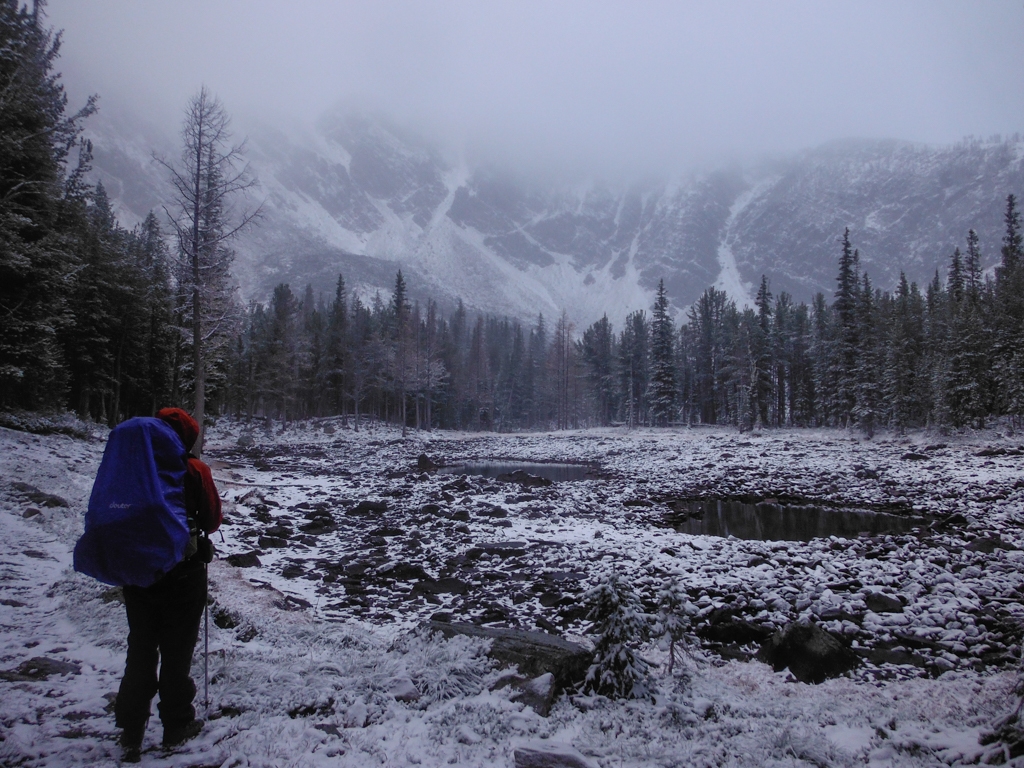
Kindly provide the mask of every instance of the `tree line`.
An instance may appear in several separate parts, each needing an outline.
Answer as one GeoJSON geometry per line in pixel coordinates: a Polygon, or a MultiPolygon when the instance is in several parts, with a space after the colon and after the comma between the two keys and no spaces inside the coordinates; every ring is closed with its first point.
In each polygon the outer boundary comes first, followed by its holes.
{"type": "Polygon", "coordinates": [[[748,428],[783,426],[855,426],[870,434],[877,428],[981,426],[995,416],[1024,416],[1024,268],[1020,215],[1013,194],[1007,197],[1001,259],[994,271],[983,273],[979,239],[973,230],[949,258],[949,268],[922,288],[902,277],[895,291],[875,289],[846,230],[838,250],[837,287],[830,301],[820,292],[809,305],[772,291],[763,277],[752,307],[740,307],[722,291],[709,287],[676,325],[661,282],[651,309],[631,312],[619,330],[605,316],[580,331],[564,312],[552,322],[541,314],[532,322],[468,313],[462,304],[445,314],[434,301],[412,302],[400,271],[389,298],[351,295],[342,276],[328,297],[279,284],[268,301],[241,306],[230,278],[232,235],[258,217],[258,210],[237,210],[234,202],[255,185],[220,102],[203,89],[189,102],[182,130],[182,156],[178,162],[162,161],[174,188],[168,208],[130,231],[118,224],[103,186],[88,184],[92,146],[81,137],[82,122],[97,109],[95,96],[73,114],[54,68],[61,37],[44,27],[41,6],[0,1],[0,393],[0,408],[71,408],[83,418],[112,423],[174,403],[196,411],[278,419],[343,416],[357,427],[369,419],[415,428],[490,430],[561,429],[601,425],[725,424],[748,428]]]}
{"type": "Polygon", "coordinates": [[[469,317],[462,306],[444,318],[434,302],[410,303],[401,271],[388,302],[377,295],[369,304],[348,295],[341,276],[332,298],[317,297],[309,286],[300,298],[282,283],[267,304],[253,303],[247,310],[244,328],[223,364],[218,406],[222,411],[283,419],[336,415],[371,417],[409,427],[506,430],[571,428],[606,425],[721,424],[749,428],[792,426],[856,427],[871,435],[878,428],[983,426],[992,416],[1024,416],[1024,264],[1020,215],[1014,195],[1007,197],[1000,265],[984,274],[978,235],[968,231],[964,251],[954,248],[944,277],[937,272],[924,290],[902,275],[894,292],[874,288],[846,229],[840,242],[835,294],[830,302],[819,292],[809,306],[784,292],[774,297],[764,276],[752,306],[741,308],[721,290],[708,288],[676,327],[662,282],[650,313],[634,310],[617,332],[606,315],[579,334],[564,311],[551,327],[542,315],[531,325],[492,316],[469,317]]]}

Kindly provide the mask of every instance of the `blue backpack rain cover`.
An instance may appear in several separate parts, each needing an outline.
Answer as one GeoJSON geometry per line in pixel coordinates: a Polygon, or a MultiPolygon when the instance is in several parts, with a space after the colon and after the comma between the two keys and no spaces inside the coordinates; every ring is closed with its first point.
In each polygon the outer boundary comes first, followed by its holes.
{"type": "Polygon", "coordinates": [[[184,495],[187,456],[183,442],[171,426],[156,418],[139,417],[127,420],[111,431],[92,491],[85,519],[85,530],[74,550],[74,569],[110,585],[150,586],[182,559],[190,538],[184,495]]]}

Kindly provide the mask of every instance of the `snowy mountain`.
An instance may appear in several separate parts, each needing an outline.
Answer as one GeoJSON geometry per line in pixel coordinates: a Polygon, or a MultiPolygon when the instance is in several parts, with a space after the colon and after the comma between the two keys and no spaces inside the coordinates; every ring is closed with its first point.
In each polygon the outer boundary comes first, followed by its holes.
{"type": "MultiPolygon", "coordinates": [[[[598,180],[560,185],[524,178],[492,166],[469,167],[381,119],[341,114],[322,119],[315,129],[288,134],[256,125],[248,129],[248,155],[263,187],[264,220],[237,243],[236,276],[245,297],[264,299],[279,281],[331,293],[339,270],[362,295],[389,288],[401,267],[415,297],[433,297],[450,306],[460,297],[469,309],[527,318],[566,311],[579,324],[588,324],[605,312],[618,324],[629,310],[649,307],[658,280],[663,278],[675,308],[682,311],[709,285],[717,285],[742,302],[765,273],[774,292],[790,291],[798,301],[833,290],[839,238],[847,225],[876,286],[890,289],[903,269],[913,281],[927,282],[973,226],[980,234],[987,267],[997,260],[1005,196],[1024,191],[1024,140],[967,141],[951,147],[934,148],[893,141],[840,141],[781,160],[672,178],[613,185],[598,180]]],[[[141,218],[167,195],[164,175],[151,158],[152,150],[174,158],[174,141],[127,119],[98,118],[91,127],[97,176],[104,181],[125,224],[141,218]]]]}

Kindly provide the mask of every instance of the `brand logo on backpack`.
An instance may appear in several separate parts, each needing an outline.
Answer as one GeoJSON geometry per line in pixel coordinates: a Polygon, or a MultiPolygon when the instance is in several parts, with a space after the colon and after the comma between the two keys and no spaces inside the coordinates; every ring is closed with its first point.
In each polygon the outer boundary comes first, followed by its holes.
{"type": "Polygon", "coordinates": [[[124,503],[112,502],[109,506],[110,509],[129,509],[132,505],[129,503],[124,503]]]}

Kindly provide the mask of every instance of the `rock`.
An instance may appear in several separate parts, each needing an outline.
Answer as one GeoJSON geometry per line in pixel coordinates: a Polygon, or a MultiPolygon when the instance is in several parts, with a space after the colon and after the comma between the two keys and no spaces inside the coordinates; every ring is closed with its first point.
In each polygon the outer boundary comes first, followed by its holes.
{"type": "Polygon", "coordinates": [[[978,457],[983,457],[1002,456],[1007,454],[1006,448],[1002,447],[988,447],[974,454],[978,457]]]}
{"type": "Polygon", "coordinates": [[[879,592],[869,592],[863,598],[868,609],[876,613],[902,613],[904,609],[902,602],[896,597],[879,592]]]}
{"type": "Polygon", "coordinates": [[[546,633],[502,628],[484,627],[465,623],[431,621],[427,627],[432,631],[436,631],[449,638],[459,634],[492,640],[489,656],[503,666],[517,665],[519,672],[528,677],[535,678],[548,673],[552,673],[555,691],[559,692],[583,680],[592,660],[592,653],[582,646],[546,633]]]}
{"type": "Polygon", "coordinates": [[[564,743],[544,741],[533,741],[521,745],[514,750],[514,768],[598,768],[597,763],[587,758],[570,745],[564,743]]]}
{"type": "Polygon", "coordinates": [[[0,671],[0,679],[12,682],[46,681],[51,675],[79,675],[81,670],[80,664],[43,657],[34,657],[19,665],[15,670],[0,671]]]}
{"type": "Polygon", "coordinates": [[[362,728],[366,726],[369,713],[366,704],[361,700],[357,700],[346,710],[343,716],[343,723],[346,728],[362,728]]]}
{"type": "Polygon", "coordinates": [[[125,603],[122,587],[118,586],[119,587],[112,587],[104,591],[100,596],[101,601],[108,604],[116,602],[121,604],[125,603]]]}
{"type": "Polygon", "coordinates": [[[695,634],[705,640],[727,644],[746,645],[752,643],[764,643],[772,634],[772,630],[747,620],[725,620],[699,626],[695,634]]]}
{"type": "Polygon", "coordinates": [[[763,644],[757,655],[758,659],[771,665],[776,672],[788,667],[797,680],[808,683],[819,683],[829,678],[838,676],[859,664],[857,656],[830,634],[813,623],[794,622],[775,634],[763,644]]]}
{"type": "Polygon", "coordinates": [[[387,502],[383,501],[375,501],[365,500],[358,503],[355,507],[348,511],[348,515],[366,515],[383,513],[387,511],[387,502]]]}
{"type": "Polygon", "coordinates": [[[29,507],[25,509],[22,515],[23,518],[28,519],[42,514],[41,510],[35,507],[29,507]]]}
{"type": "Polygon", "coordinates": [[[928,460],[931,458],[928,455],[912,451],[903,454],[900,458],[903,460],[914,461],[928,460]]]}
{"type": "Polygon", "coordinates": [[[432,581],[423,580],[416,583],[412,591],[412,595],[429,594],[435,595],[440,594],[455,594],[464,595],[469,593],[469,585],[465,582],[457,578],[452,577],[448,577],[432,581]]]}
{"type": "Polygon", "coordinates": [[[237,446],[243,448],[247,448],[252,447],[255,443],[254,437],[248,433],[244,433],[239,436],[237,442],[237,446]]]}
{"type": "Polygon", "coordinates": [[[434,503],[428,503],[421,506],[420,509],[421,514],[436,515],[440,514],[443,508],[439,505],[434,503]]]}
{"type": "Polygon", "coordinates": [[[507,510],[499,506],[492,506],[492,507],[478,511],[477,515],[481,516],[497,518],[506,518],[508,514],[507,510]]]}
{"type": "Polygon", "coordinates": [[[965,549],[969,551],[980,552],[986,554],[991,554],[997,549],[1013,549],[1013,547],[1000,539],[999,537],[979,537],[968,544],[965,549]]]}
{"type": "Polygon", "coordinates": [[[261,549],[280,548],[284,548],[288,546],[288,541],[282,538],[267,536],[260,536],[258,539],[258,543],[261,549]]]}
{"type": "Polygon", "coordinates": [[[451,516],[451,520],[459,522],[467,522],[471,519],[468,511],[463,509],[459,509],[454,512],[451,516]]]}
{"type": "Polygon", "coordinates": [[[296,578],[305,574],[304,568],[297,564],[293,563],[286,566],[282,569],[281,575],[286,578],[296,578]]]}
{"type": "Polygon", "coordinates": [[[410,678],[406,677],[395,677],[388,681],[387,686],[387,692],[398,701],[403,702],[412,702],[417,701],[420,697],[420,693],[410,678]]]}
{"type": "Polygon", "coordinates": [[[482,740],[481,736],[466,724],[460,724],[455,731],[456,739],[459,743],[470,745],[479,744],[482,740]]]}
{"type": "Polygon", "coordinates": [[[69,503],[61,497],[56,495],[46,493],[27,483],[16,481],[11,483],[11,487],[34,503],[44,507],[70,507],[69,503]]]}
{"type": "Polygon", "coordinates": [[[556,698],[555,693],[554,675],[549,672],[532,679],[523,681],[514,685],[519,691],[510,698],[532,708],[536,713],[542,716],[547,716],[556,698]]]}
{"type": "Polygon", "coordinates": [[[520,556],[525,554],[527,546],[526,542],[518,541],[511,541],[509,542],[497,542],[480,544],[469,549],[466,553],[467,559],[479,559],[481,555],[485,554],[492,555],[497,555],[502,558],[520,556]]]}
{"type": "Polygon", "coordinates": [[[547,487],[553,484],[551,480],[537,476],[531,475],[522,470],[517,470],[510,474],[499,474],[496,479],[500,482],[512,482],[517,483],[523,487],[547,487]]]}
{"type": "Polygon", "coordinates": [[[251,552],[235,554],[227,556],[226,561],[231,565],[239,568],[258,567],[262,566],[256,551],[251,552]]]}
{"type": "Polygon", "coordinates": [[[377,575],[383,578],[392,579],[398,581],[410,581],[414,580],[427,581],[433,581],[433,579],[421,566],[408,563],[393,563],[383,568],[377,572],[377,575]]]}
{"type": "Polygon", "coordinates": [[[424,452],[417,457],[417,469],[421,471],[431,471],[440,468],[442,465],[436,463],[429,458],[424,452]]]}
{"type": "Polygon", "coordinates": [[[328,436],[334,435],[336,431],[334,427],[330,424],[325,424],[323,430],[324,434],[328,436]]]}

